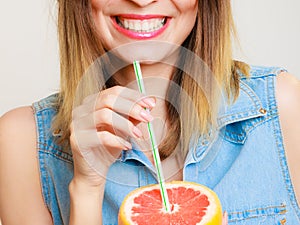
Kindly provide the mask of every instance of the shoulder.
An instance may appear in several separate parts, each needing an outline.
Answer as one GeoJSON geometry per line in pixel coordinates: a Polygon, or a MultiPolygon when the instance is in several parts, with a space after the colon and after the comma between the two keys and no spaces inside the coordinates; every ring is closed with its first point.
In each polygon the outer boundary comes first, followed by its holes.
{"type": "Polygon", "coordinates": [[[281,73],[286,71],[285,69],[281,67],[269,66],[262,66],[252,65],[248,65],[248,75],[245,74],[247,73],[240,71],[239,74],[241,79],[244,80],[248,80],[260,78],[265,78],[271,76],[276,76],[280,74],[281,73]]]}
{"type": "Polygon", "coordinates": [[[29,105],[28,107],[23,107],[12,110],[6,113],[0,117],[0,153],[1,155],[0,160],[4,160],[10,158],[14,160],[22,160],[23,156],[27,154],[26,150],[30,148],[32,152],[34,151],[36,139],[35,134],[35,121],[33,111],[29,105]]]}
{"type": "MultiPolygon", "coordinates": [[[[259,95],[259,98],[263,101],[267,101],[268,95],[267,97],[266,92],[268,92],[272,89],[274,89],[274,81],[277,77],[281,76],[282,73],[286,73],[285,69],[281,67],[259,66],[255,66],[251,65],[250,67],[249,65],[248,76],[244,73],[240,73],[240,85],[245,84],[249,87],[250,87],[252,91],[259,95]]],[[[273,94],[269,93],[274,96],[274,92],[273,94]]]]}
{"type": "Polygon", "coordinates": [[[278,75],[276,80],[277,82],[276,90],[277,94],[278,104],[289,106],[289,108],[292,107],[296,110],[300,110],[299,106],[300,104],[300,80],[295,77],[287,72],[283,72],[278,75]],[[290,104],[293,103],[292,105],[290,104]]]}
{"type": "Polygon", "coordinates": [[[300,121],[299,117],[300,113],[300,81],[295,77],[287,72],[283,72],[277,76],[276,81],[277,81],[276,90],[277,103],[279,112],[279,118],[283,137],[285,150],[286,152],[289,168],[297,197],[299,202],[300,198],[300,163],[299,165],[300,157],[300,121]]]}
{"type": "Polygon", "coordinates": [[[6,113],[0,117],[0,144],[10,143],[10,147],[13,144],[23,143],[22,146],[26,143],[28,144],[33,143],[35,148],[37,134],[37,130],[36,124],[43,123],[43,128],[50,129],[52,119],[56,115],[58,107],[58,94],[54,94],[33,103],[32,106],[27,106],[14,109],[6,113]],[[17,137],[19,141],[11,142],[11,139],[16,139],[17,137]]]}
{"type": "Polygon", "coordinates": [[[300,122],[299,118],[300,112],[300,81],[296,77],[286,72],[282,72],[276,79],[276,96],[279,113],[280,120],[283,131],[288,131],[288,135],[293,132],[292,136],[298,136],[299,138],[300,132],[300,122]]]}
{"type": "Polygon", "coordinates": [[[297,78],[290,74],[286,72],[281,72],[276,78],[276,94],[277,102],[281,124],[284,127],[289,127],[290,129],[294,128],[296,129],[300,129],[299,123],[300,107],[300,82],[297,78]]]}
{"type": "MultiPolygon", "coordinates": [[[[16,147],[19,145],[24,147],[25,144],[31,144],[35,143],[35,122],[33,110],[30,106],[26,106],[28,107],[23,107],[12,110],[4,114],[0,119],[0,149],[4,149],[8,148],[13,149],[10,147],[14,146],[16,147]]],[[[2,155],[4,154],[1,150],[2,155]]],[[[11,154],[14,152],[10,152],[11,154]]]]}
{"type": "MultiPolygon", "coordinates": [[[[25,107],[22,107],[14,109],[6,113],[2,116],[0,118],[0,130],[2,130],[6,132],[10,132],[14,131],[17,132],[21,126],[26,129],[29,128],[34,128],[34,116],[33,109],[29,106],[25,107]]],[[[0,137],[1,138],[8,136],[3,133],[3,137],[2,135],[2,131],[0,137]]]]}
{"type": "Polygon", "coordinates": [[[0,214],[3,215],[3,220],[8,224],[20,224],[24,221],[28,221],[28,224],[41,224],[42,221],[45,224],[51,224],[51,218],[44,204],[40,188],[38,166],[36,154],[36,132],[34,112],[32,108],[29,106],[15,109],[8,112],[0,118],[0,203],[0,214]],[[31,202],[32,207],[28,207],[28,202],[31,202]],[[38,218],[35,217],[39,214],[38,218]]]}
{"type": "MultiPolygon", "coordinates": [[[[23,148],[28,145],[34,148],[36,140],[36,131],[34,114],[33,109],[29,106],[23,107],[14,109],[6,113],[0,117],[0,149],[7,148],[11,149],[10,154],[13,154],[13,147],[18,147],[18,146],[23,148]]],[[[24,153],[19,148],[19,154],[24,153]]],[[[2,155],[4,154],[1,150],[2,155]]]]}

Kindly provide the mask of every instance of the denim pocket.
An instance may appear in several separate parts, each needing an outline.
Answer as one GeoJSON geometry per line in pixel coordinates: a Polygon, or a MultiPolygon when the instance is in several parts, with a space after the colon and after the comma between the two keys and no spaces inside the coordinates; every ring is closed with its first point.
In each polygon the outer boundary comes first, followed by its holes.
{"type": "Polygon", "coordinates": [[[285,225],[286,223],[286,207],[285,203],[277,206],[271,206],[255,208],[250,209],[242,211],[229,211],[228,214],[229,225],[235,225],[233,224],[240,225],[285,225]]]}

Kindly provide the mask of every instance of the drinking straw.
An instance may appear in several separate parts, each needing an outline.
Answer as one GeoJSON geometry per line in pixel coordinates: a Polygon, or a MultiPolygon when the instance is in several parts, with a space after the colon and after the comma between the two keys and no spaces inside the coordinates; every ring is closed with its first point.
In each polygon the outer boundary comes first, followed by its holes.
{"type": "MultiPolygon", "coordinates": [[[[163,175],[162,170],[161,162],[158,149],[153,127],[151,122],[148,122],[147,125],[149,135],[152,148],[152,152],[155,164],[160,190],[161,195],[166,212],[171,212],[170,207],[169,199],[167,193],[163,175]]],[[[139,90],[141,93],[146,94],[141,70],[139,61],[134,61],[133,64],[137,82],[139,90]]],[[[149,113],[149,109],[144,109],[149,113]]]]}

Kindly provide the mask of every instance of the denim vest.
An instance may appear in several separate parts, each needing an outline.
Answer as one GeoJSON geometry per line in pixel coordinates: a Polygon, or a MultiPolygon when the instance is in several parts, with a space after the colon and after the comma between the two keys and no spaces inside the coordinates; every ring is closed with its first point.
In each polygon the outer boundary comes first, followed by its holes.
{"type": "MultiPolygon", "coordinates": [[[[293,225],[300,224],[300,213],[289,173],[284,149],[275,96],[276,75],[284,70],[280,68],[258,67],[251,67],[251,77],[247,78],[241,74],[240,81],[240,93],[234,104],[228,106],[224,112],[218,118],[219,135],[212,141],[206,140],[199,140],[197,147],[190,150],[185,160],[183,170],[183,180],[200,183],[209,187],[217,193],[221,201],[223,209],[228,212],[229,224],[246,225],[256,225],[260,224],[273,225],[280,225],[284,224],[293,225]]],[[[55,225],[68,224],[70,199],[68,190],[68,186],[73,176],[73,164],[71,151],[63,150],[56,142],[58,134],[50,132],[51,121],[57,112],[56,105],[57,95],[52,95],[33,104],[36,120],[38,144],[38,156],[42,191],[45,203],[51,214],[55,225]]],[[[135,148],[122,153],[122,155],[110,168],[107,179],[103,205],[103,225],[117,225],[117,216],[120,205],[125,196],[135,188],[157,182],[153,166],[142,152],[135,148]]]]}

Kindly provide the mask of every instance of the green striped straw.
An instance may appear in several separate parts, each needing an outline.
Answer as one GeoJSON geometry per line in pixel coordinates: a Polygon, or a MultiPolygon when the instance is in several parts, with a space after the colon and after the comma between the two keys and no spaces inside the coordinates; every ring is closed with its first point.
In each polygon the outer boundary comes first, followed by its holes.
{"type": "MultiPolygon", "coordinates": [[[[169,200],[166,188],[162,171],[161,161],[160,159],[159,152],[156,141],[153,127],[151,122],[148,122],[147,125],[149,135],[152,148],[152,152],[155,164],[158,179],[160,190],[161,195],[166,212],[171,212],[169,200]]],[[[139,89],[140,93],[146,94],[141,70],[139,61],[134,61],[133,64],[137,82],[139,89]]],[[[149,112],[149,108],[145,110],[149,112]]]]}

